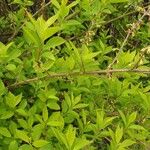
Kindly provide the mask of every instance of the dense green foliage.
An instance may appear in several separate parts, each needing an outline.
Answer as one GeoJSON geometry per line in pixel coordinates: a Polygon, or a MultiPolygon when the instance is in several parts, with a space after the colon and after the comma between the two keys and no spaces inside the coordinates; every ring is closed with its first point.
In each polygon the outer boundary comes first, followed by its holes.
{"type": "Polygon", "coordinates": [[[150,150],[150,83],[149,79],[150,71],[150,24],[149,20],[150,16],[150,9],[148,4],[144,4],[142,0],[52,0],[40,8],[33,14],[33,2],[28,0],[14,0],[11,5],[17,9],[9,11],[9,15],[0,17],[0,32],[12,32],[5,43],[0,42],[0,150],[86,150],[150,150]]]}

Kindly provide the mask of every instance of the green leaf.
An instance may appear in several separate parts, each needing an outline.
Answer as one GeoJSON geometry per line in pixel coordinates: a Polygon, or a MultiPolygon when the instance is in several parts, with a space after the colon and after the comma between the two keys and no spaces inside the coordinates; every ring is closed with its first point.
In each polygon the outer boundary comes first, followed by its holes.
{"type": "Polygon", "coordinates": [[[79,150],[90,144],[91,142],[85,139],[77,139],[74,145],[74,146],[73,150],[79,150]]]}
{"type": "Polygon", "coordinates": [[[22,98],[22,94],[16,96],[14,95],[10,92],[9,92],[6,98],[6,103],[9,107],[14,108],[19,104],[22,98]]]}
{"type": "Polygon", "coordinates": [[[89,104],[85,104],[79,103],[81,104],[78,104],[74,106],[73,105],[73,109],[78,109],[87,107],[89,104]]]}
{"type": "Polygon", "coordinates": [[[0,119],[7,119],[11,118],[14,114],[14,112],[12,111],[7,111],[3,112],[3,113],[0,117],[0,119]]]}
{"type": "Polygon", "coordinates": [[[34,115],[30,115],[27,121],[28,127],[31,128],[32,128],[33,125],[35,120],[34,119],[34,115]]]}
{"type": "Polygon", "coordinates": [[[42,114],[42,116],[45,123],[48,119],[48,110],[46,105],[43,109],[42,114]]]}
{"type": "Polygon", "coordinates": [[[130,146],[136,143],[135,141],[128,139],[124,140],[121,144],[120,142],[120,147],[123,148],[130,146]]]}
{"type": "Polygon", "coordinates": [[[130,0],[110,0],[110,3],[119,3],[128,2],[130,0]]]}
{"type": "Polygon", "coordinates": [[[45,32],[48,28],[45,21],[41,15],[40,18],[39,16],[37,20],[34,24],[34,27],[36,27],[32,30],[39,35],[37,36],[39,37],[41,42],[44,42],[44,30],[45,32]]]}
{"type": "Polygon", "coordinates": [[[18,119],[18,123],[21,124],[19,125],[25,129],[28,129],[28,125],[26,121],[23,119],[18,119]]]}
{"type": "Polygon", "coordinates": [[[34,26],[36,22],[36,21],[32,15],[32,14],[27,11],[26,12],[28,17],[32,23],[34,26]]]}
{"type": "Polygon", "coordinates": [[[103,126],[104,124],[103,128],[105,128],[112,123],[112,121],[117,117],[107,117],[104,119],[104,123],[103,126]]]}
{"type": "Polygon", "coordinates": [[[65,104],[69,107],[68,108],[72,107],[72,102],[68,94],[66,92],[65,94],[65,98],[64,103],[67,103],[65,104]]]}
{"type": "Polygon", "coordinates": [[[66,135],[66,139],[71,150],[71,148],[75,140],[75,138],[76,130],[71,126],[73,125],[70,125],[67,130],[66,134],[64,135],[66,135]]]}
{"type": "Polygon", "coordinates": [[[63,28],[59,27],[55,26],[56,27],[51,27],[45,31],[44,31],[43,35],[44,33],[44,37],[43,41],[47,39],[48,38],[49,38],[56,33],[62,29],[63,28]]]}
{"type": "Polygon", "coordinates": [[[0,80],[0,96],[2,96],[6,91],[5,87],[1,79],[0,80]]]}
{"type": "Polygon", "coordinates": [[[16,68],[17,67],[13,64],[8,64],[6,67],[6,69],[10,71],[14,71],[16,68]]]}
{"type": "Polygon", "coordinates": [[[137,112],[133,112],[130,116],[129,114],[128,121],[128,125],[134,122],[136,118],[137,114],[137,112]]]}
{"type": "Polygon", "coordinates": [[[65,145],[68,150],[69,148],[67,142],[66,138],[65,140],[65,135],[60,131],[58,129],[52,128],[52,130],[55,136],[58,140],[59,142],[64,144],[65,145]]]}
{"type": "Polygon", "coordinates": [[[68,20],[64,22],[61,24],[62,27],[67,29],[72,26],[75,26],[80,25],[81,27],[81,23],[76,20],[68,20]]]}
{"type": "Polygon", "coordinates": [[[115,134],[115,138],[117,143],[119,143],[122,138],[123,134],[123,128],[118,126],[117,127],[115,134]]]}
{"type": "Polygon", "coordinates": [[[29,29],[25,27],[23,29],[25,40],[30,44],[36,44],[34,45],[38,46],[41,44],[37,41],[39,41],[38,36],[35,32],[34,34],[34,31],[32,31],[29,29]]]}
{"type": "Polygon", "coordinates": [[[47,27],[51,26],[58,18],[59,15],[57,14],[53,16],[46,21],[46,23],[47,27]]]}
{"type": "Polygon", "coordinates": [[[22,109],[17,109],[16,112],[20,115],[26,117],[28,115],[26,111],[22,109]]]}
{"type": "Polygon", "coordinates": [[[4,45],[1,41],[0,43],[0,58],[2,56],[6,56],[7,54],[8,49],[12,46],[13,42],[12,42],[7,45],[4,45]]]}
{"type": "Polygon", "coordinates": [[[47,41],[46,46],[47,47],[51,48],[55,48],[55,47],[60,45],[64,43],[66,41],[62,38],[57,36],[55,37],[53,37],[47,41]]]}
{"type": "Polygon", "coordinates": [[[78,104],[81,100],[81,95],[79,95],[75,97],[73,101],[73,105],[74,105],[78,104]]]}
{"type": "Polygon", "coordinates": [[[32,133],[31,133],[33,141],[34,140],[39,140],[40,137],[44,129],[44,126],[42,124],[38,124],[33,127],[32,128],[32,133]]]}
{"type": "Polygon", "coordinates": [[[100,111],[96,111],[96,116],[97,114],[96,121],[96,126],[97,124],[98,128],[102,128],[104,125],[104,111],[102,110],[103,111],[98,112],[100,111]]]}
{"type": "Polygon", "coordinates": [[[76,48],[72,42],[70,42],[71,45],[74,51],[74,56],[77,60],[78,64],[81,65],[81,56],[78,49],[76,48]]]}
{"type": "Polygon", "coordinates": [[[59,9],[60,7],[60,5],[57,0],[51,0],[52,4],[57,8],[59,9]]]}
{"type": "Polygon", "coordinates": [[[0,134],[6,137],[11,137],[11,135],[8,129],[4,127],[0,127],[0,134]]]}
{"type": "Polygon", "coordinates": [[[17,141],[13,140],[15,141],[10,142],[9,146],[9,150],[18,150],[18,145],[17,141]]]}
{"type": "Polygon", "coordinates": [[[69,9],[75,6],[79,3],[80,0],[76,0],[67,6],[69,9]]]}
{"type": "Polygon", "coordinates": [[[16,130],[16,136],[23,141],[29,143],[30,142],[30,138],[27,136],[27,132],[19,130],[16,130]]]}
{"type": "Polygon", "coordinates": [[[130,124],[129,129],[142,130],[146,131],[147,130],[143,127],[139,125],[137,125],[133,124],[135,125],[131,125],[130,124]]]}
{"type": "Polygon", "coordinates": [[[60,110],[60,106],[58,105],[56,101],[49,101],[47,105],[50,109],[55,110],[60,110]]]}
{"type": "Polygon", "coordinates": [[[52,126],[56,126],[63,127],[64,125],[64,120],[60,113],[61,112],[55,112],[49,117],[47,125],[52,126]]]}
{"type": "Polygon", "coordinates": [[[38,147],[36,148],[42,147],[48,144],[49,142],[45,140],[37,140],[33,142],[33,146],[38,147]]]}
{"type": "Polygon", "coordinates": [[[65,3],[67,3],[67,1],[63,0],[62,3],[62,4],[59,9],[59,14],[61,15],[59,15],[62,20],[64,20],[64,19],[69,13],[69,7],[67,7],[65,3]]]}
{"type": "MultiPolygon", "coordinates": [[[[51,53],[53,52],[51,52],[45,51],[47,52],[42,52],[44,53],[40,56],[46,59],[49,59],[49,61],[52,60],[50,61],[55,61],[55,58],[53,54],[51,53]]],[[[52,96],[53,96],[53,95],[52,94],[52,96]]],[[[56,99],[56,96],[55,97],[56,99]]]]}
{"type": "Polygon", "coordinates": [[[20,150],[34,150],[34,148],[30,145],[24,144],[20,146],[19,149],[20,150]]]}
{"type": "Polygon", "coordinates": [[[66,64],[65,62],[66,67],[70,70],[73,70],[75,66],[75,61],[71,55],[70,57],[66,58],[66,64]]]}
{"type": "Polygon", "coordinates": [[[119,113],[125,125],[127,124],[126,118],[122,111],[120,110],[119,109],[119,113]]]}
{"type": "Polygon", "coordinates": [[[9,125],[9,129],[12,134],[14,135],[16,132],[16,130],[18,126],[14,121],[11,121],[9,125]]]}

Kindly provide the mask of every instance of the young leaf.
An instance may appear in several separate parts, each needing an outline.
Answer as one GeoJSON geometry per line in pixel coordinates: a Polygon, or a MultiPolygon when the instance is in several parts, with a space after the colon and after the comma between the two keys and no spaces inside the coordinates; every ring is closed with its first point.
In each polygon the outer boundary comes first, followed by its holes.
{"type": "Polygon", "coordinates": [[[142,130],[146,131],[147,130],[143,127],[142,126],[133,124],[134,125],[130,125],[129,128],[129,129],[142,130]]]}
{"type": "Polygon", "coordinates": [[[58,18],[59,15],[57,14],[53,16],[46,21],[46,23],[47,27],[51,26],[58,18]]]}
{"type": "Polygon", "coordinates": [[[74,146],[73,150],[79,150],[90,144],[91,142],[85,139],[77,139],[74,145],[74,146]]]}
{"type": "Polygon", "coordinates": [[[73,101],[73,105],[74,105],[78,104],[81,100],[81,95],[79,95],[75,97],[73,101]]]}
{"type": "Polygon", "coordinates": [[[79,3],[80,0],[76,0],[67,6],[69,9],[75,6],[79,3]]]}
{"type": "Polygon", "coordinates": [[[43,109],[42,114],[42,116],[45,123],[48,119],[48,110],[46,105],[43,109]]]}
{"type": "Polygon", "coordinates": [[[28,144],[24,144],[20,146],[19,149],[20,150],[34,150],[34,148],[30,145],[28,144]]]}
{"type": "Polygon", "coordinates": [[[11,135],[9,131],[6,127],[0,127],[0,134],[6,137],[11,137],[11,135]]]}
{"type": "Polygon", "coordinates": [[[58,105],[56,101],[49,101],[47,105],[47,107],[48,107],[53,110],[60,110],[60,106],[58,105]]]}
{"type": "Polygon", "coordinates": [[[120,142],[120,147],[123,148],[125,148],[132,145],[136,143],[136,142],[130,139],[128,139],[124,140],[121,144],[120,142]]]}
{"type": "Polygon", "coordinates": [[[119,110],[119,113],[123,121],[125,126],[127,125],[127,121],[125,116],[121,110],[119,110]]]}
{"type": "Polygon", "coordinates": [[[24,26],[23,31],[25,40],[29,43],[27,44],[35,44],[35,46],[39,46],[41,44],[37,41],[39,41],[38,35],[36,33],[35,34],[33,30],[32,32],[29,28],[25,27],[24,26]]]}
{"type": "Polygon", "coordinates": [[[26,132],[25,131],[17,130],[16,131],[16,136],[23,141],[27,143],[31,142],[30,141],[30,138],[28,137],[26,132]]]}
{"type": "Polygon", "coordinates": [[[16,96],[14,95],[10,92],[9,92],[6,98],[6,103],[9,107],[14,108],[19,104],[22,98],[22,94],[16,96]]]}
{"type": "Polygon", "coordinates": [[[117,117],[107,117],[104,119],[104,123],[103,126],[104,124],[103,128],[105,128],[112,123],[112,121],[117,117]]]}
{"type": "Polygon", "coordinates": [[[116,143],[119,143],[122,138],[123,134],[123,128],[118,126],[117,127],[115,134],[116,143]]]}
{"type": "Polygon", "coordinates": [[[18,149],[18,145],[17,141],[13,140],[15,141],[10,142],[9,146],[9,150],[17,150],[18,149]]]}
{"type": "Polygon", "coordinates": [[[84,104],[80,103],[78,104],[74,106],[73,105],[73,109],[78,109],[87,107],[89,104],[84,104]]]}
{"type": "Polygon", "coordinates": [[[14,71],[16,68],[17,67],[13,64],[8,64],[6,67],[6,69],[10,71],[14,71]]]}
{"type": "Polygon", "coordinates": [[[130,115],[129,114],[128,121],[128,125],[134,122],[136,118],[137,114],[138,113],[134,112],[130,115]]]}
{"type": "Polygon", "coordinates": [[[0,96],[2,96],[5,92],[6,90],[4,85],[1,79],[0,81],[0,96]]]}
{"type": "Polygon", "coordinates": [[[42,124],[38,124],[32,127],[32,131],[31,135],[33,140],[39,140],[39,139],[41,135],[43,130],[44,130],[44,126],[42,124]]]}
{"type": "Polygon", "coordinates": [[[55,26],[56,27],[51,27],[44,31],[43,32],[43,38],[44,36],[43,41],[47,39],[48,38],[49,38],[56,33],[62,29],[61,27],[55,26]]]}
{"type": "Polygon", "coordinates": [[[36,21],[34,18],[31,13],[30,14],[27,10],[26,13],[28,17],[32,23],[34,26],[36,21]]]}
{"type": "Polygon", "coordinates": [[[64,120],[60,113],[61,112],[55,112],[49,117],[47,125],[51,126],[55,126],[58,127],[56,126],[63,127],[64,125],[64,120]]]}
{"type": "Polygon", "coordinates": [[[23,119],[18,119],[18,123],[21,124],[19,125],[25,129],[28,129],[28,125],[26,121],[23,119]]]}
{"type": "Polygon", "coordinates": [[[71,148],[75,140],[75,137],[76,131],[72,126],[71,124],[68,128],[67,133],[64,135],[66,135],[66,139],[71,150],[71,148]]]}
{"type": "Polygon", "coordinates": [[[65,41],[63,38],[56,36],[54,37],[53,37],[47,41],[47,42],[45,46],[47,48],[55,48],[55,47],[60,45],[64,43],[65,41]]]}
{"type": "Polygon", "coordinates": [[[58,140],[59,142],[64,144],[65,145],[68,150],[69,148],[69,147],[67,143],[67,140],[65,139],[65,135],[60,131],[58,129],[52,128],[52,130],[55,136],[58,140]]]}
{"type": "Polygon", "coordinates": [[[14,112],[12,111],[4,111],[3,114],[0,115],[0,119],[7,119],[11,118],[14,114],[14,112]]]}
{"type": "Polygon", "coordinates": [[[110,3],[119,3],[128,2],[130,0],[110,0],[110,3]]]}
{"type": "Polygon", "coordinates": [[[38,140],[34,141],[32,145],[38,148],[42,147],[48,144],[49,142],[45,140],[38,140]]]}
{"type": "Polygon", "coordinates": [[[57,8],[59,9],[60,7],[60,5],[57,0],[51,0],[52,4],[57,8]]]}

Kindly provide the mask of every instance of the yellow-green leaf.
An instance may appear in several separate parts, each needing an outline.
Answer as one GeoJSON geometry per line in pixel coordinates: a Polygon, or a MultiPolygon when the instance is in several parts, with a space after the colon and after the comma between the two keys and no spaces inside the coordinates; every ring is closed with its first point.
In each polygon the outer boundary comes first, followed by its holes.
{"type": "Polygon", "coordinates": [[[6,137],[11,137],[11,135],[9,131],[6,127],[0,127],[0,134],[6,137]]]}
{"type": "Polygon", "coordinates": [[[36,148],[42,147],[48,144],[49,142],[45,140],[37,140],[33,142],[33,146],[38,147],[36,148]]]}

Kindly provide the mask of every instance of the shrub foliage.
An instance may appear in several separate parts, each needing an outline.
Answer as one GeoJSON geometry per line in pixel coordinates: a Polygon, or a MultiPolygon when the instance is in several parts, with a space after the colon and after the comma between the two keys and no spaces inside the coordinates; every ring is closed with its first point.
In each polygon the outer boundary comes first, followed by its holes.
{"type": "Polygon", "coordinates": [[[150,44],[150,9],[149,4],[140,0],[64,0],[39,1],[23,0],[1,1],[0,4],[2,13],[0,20],[0,79],[0,149],[5,150],[95,150],[146,150],[150,149],[150,81],[150,44]]]}

